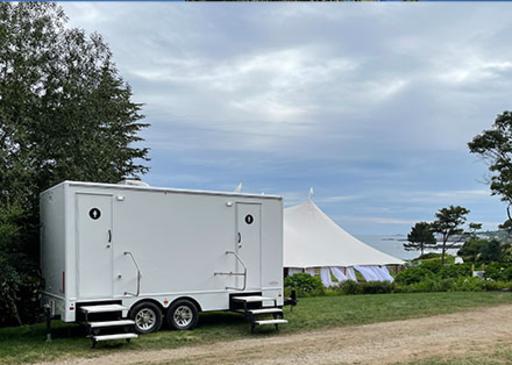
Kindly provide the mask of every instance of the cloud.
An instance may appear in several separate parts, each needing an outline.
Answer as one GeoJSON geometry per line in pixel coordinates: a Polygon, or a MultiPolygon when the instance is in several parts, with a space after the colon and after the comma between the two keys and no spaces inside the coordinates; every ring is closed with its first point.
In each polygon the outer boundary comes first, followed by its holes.
{"type": "Polygon", "coordinates": [[[206,189],[230,189],[242,180],[251,191],[284,194],[287,204],[303,202],[311,185],[315,186],[317,202],[333,216],[360,217],[346,222],[351,231],[405,230],[411,221],[428,219],[436,209],[449,204],[466,204],[478,220],[493,222],[502,221],[503,208],[497,197],[491,198],[481,181],[487,168],[468,154],[466,143],[475,135],[490,126],[496,114],[510,107],[512,87],[512,50],[510,43],[512,8],[506,4],[418,4],[398,7],[391,4],[352,4],[340,5],[278,4],[230,4],[220,7],[201,4],[149,3],[62,3],[73,26],[100,32],[111,47],[120,72],[133,88],[135,101],[144,103],[144,113],[153,127],[143,133],[152,154],[152,170],[146,179],[151,183],[206,189]]]}

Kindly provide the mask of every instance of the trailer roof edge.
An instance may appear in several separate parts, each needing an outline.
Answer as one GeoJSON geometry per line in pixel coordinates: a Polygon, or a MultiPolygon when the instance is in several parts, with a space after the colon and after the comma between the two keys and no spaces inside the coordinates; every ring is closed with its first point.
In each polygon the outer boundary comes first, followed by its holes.
{"type": "Polygon", "coordinates": [[[146,191],[165,192],[185,193],[192,194],[218,195],[222,196],[243,197],[255,198],[272,199],[282,200],[283,198],[277,195],[267,195],[251,193],[231,192],[187,189],[170,188],[147,186],[140,186],[105,183],[86,182],[66,180],[49,188],[39,193],[42,194],[55,188],[61,185],[92,187],[97,187],[115,189],[138,190],[146,191]]]}

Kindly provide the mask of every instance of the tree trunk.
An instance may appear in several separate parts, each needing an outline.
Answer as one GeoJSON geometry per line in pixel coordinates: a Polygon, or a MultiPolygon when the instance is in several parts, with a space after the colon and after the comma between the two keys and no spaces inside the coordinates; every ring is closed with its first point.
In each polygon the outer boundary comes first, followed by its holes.
{"type": "Polygon", "coordinates": [[[11,307],[11,312],[16,321],[19,326],[21,326],[23,323],[19,314],[18,308],[17,307],[16,302],[12,297],[12,296],[7,294],[6,296],[9,303],[11,307]]]}

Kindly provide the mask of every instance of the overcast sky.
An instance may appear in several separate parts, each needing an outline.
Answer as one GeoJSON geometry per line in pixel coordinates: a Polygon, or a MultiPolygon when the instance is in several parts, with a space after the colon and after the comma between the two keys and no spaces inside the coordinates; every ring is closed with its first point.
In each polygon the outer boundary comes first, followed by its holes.
{"type": "Polygon", "coordinates": [[[505,219],[504,205],[488,192],[486,166],[478,158],[469,154],[466,144],[472,137],[491,125],[497,113],[512,108],[512,3],[452,3],[402,4],[398,3],[292,4],[245,3],[241,4],[115,3],[63,3],[71,26],[101,33],[110,46],[121,75],[133,88],[135,101],[145,103],[144,114],[151,127],[143,133],[151,150],[151,172],[144,178],[150,185],[182,188],[232,190],[242,181],[246,192],[282,194],[287,206],[305,200],[310,186],[314,186],[316,203],[348,231],[357,234],[406,233],[415,221],[432,219],[434,211],[450,204],[462,204],[472,211],[470,218],[492,228],[505,219]]]}

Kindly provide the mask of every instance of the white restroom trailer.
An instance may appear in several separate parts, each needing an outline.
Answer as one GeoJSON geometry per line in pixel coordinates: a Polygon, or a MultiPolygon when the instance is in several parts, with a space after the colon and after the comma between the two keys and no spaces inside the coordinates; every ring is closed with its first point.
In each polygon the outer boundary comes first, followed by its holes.
{"type": "Polygon", "coordinates": [[[65,322],[80,322],[91,323],[91,336],[97,339],[130,338],[119,334],[98,336],[99,329],[133,324],[138,333],[152,332],[165,322],[178,329],[187,329],[195,326],[199,312],[226,310],[239,310],[250,317],[252,325],[285,323],[279,308],[283,306],[283,201],[279,196],[171,189],[129,185],[66,181],[40,193],[41,225],[41,263],[45,286],[43,302],[52,317],[59,317],[65,322]],[[272,319],[258,320],[258,315],[272,314],[272,319]],[[118,315],[113,319],[109,314],[118,315]]]}

